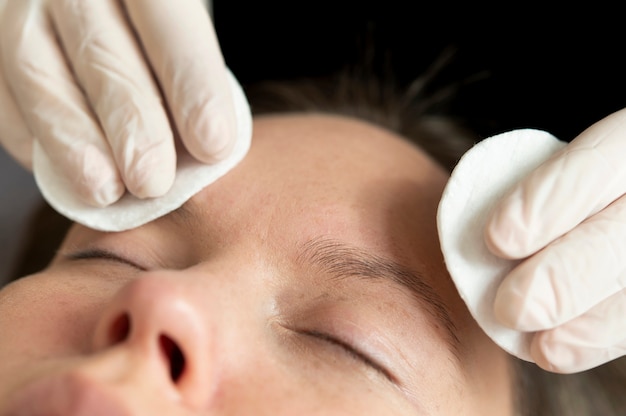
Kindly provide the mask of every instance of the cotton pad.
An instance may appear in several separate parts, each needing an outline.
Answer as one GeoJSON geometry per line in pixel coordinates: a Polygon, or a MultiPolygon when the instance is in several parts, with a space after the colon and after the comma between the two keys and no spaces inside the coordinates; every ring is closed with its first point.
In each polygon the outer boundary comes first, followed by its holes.
{"type": "Polygon", "coordinates": [[[493,207],[515,184],[567,144],[546,132],[532,129],[521,129],[497,135],[483,140],[470,149],[461,159],[453,171],[443,193],[438,209],[437,219],[440,242],[446,266],[461,296],[475,320],[492,340],[507,352],[521,359],[531,361],[530,346],[532,334],[513,330],[500,324],[494,315],[493,306],[497,289],[501,281],[519,262],[496,257],[488,250],[483,238],[485,225],[489,214],[493,207]]]}
{"type": "Polygon", "coordinates": [[[121,231],[138,227],[170,212],[178,208],[194,195],[229,171],[239,163],[247,153],[250,147],[252,132],[252,117],[246,97],[241,87],[233,75],[229,73],[229,80],[234,100],[237,123],[237,135],[236,142],[231,154],[225,159],[210,165],[199,162],[184,151],[177,154],[177,166],[176,177],[172,187],[166,194],[158,198],[140,199],[127,192],[123,197],[114,204],[101,208],[91,206],[81,201],[73,192],[69,182],[57,171],[41,147],[35,142],[33,157],[33,169],[36,182],[45,200],[57,211],[68,218],[90,228],[105,231],[121,231]]]}

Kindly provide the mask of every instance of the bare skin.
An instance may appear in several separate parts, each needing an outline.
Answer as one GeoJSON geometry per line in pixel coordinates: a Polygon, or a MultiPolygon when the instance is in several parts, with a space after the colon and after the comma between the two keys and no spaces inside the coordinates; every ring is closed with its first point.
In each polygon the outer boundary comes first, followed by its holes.
{"type": "Polygon", "coordinates": [[[511,376],[506,355],[485,336],[471,318],[445,270],[436,234],[435,213],[448,174],[418,149],[386,130],[355,120],[331,116],[274,116],[255,119],[253,145],[247,158],[230,173],[195,196],[181,210],[139,228],[121,233],[101,233],[75,224],[52,264],[41,273],[20,279],[0,292],[0,414],[129,415],[161,414],[174,415],[244,414],[267,415],[505,415],[512,414],[511,376]]]}

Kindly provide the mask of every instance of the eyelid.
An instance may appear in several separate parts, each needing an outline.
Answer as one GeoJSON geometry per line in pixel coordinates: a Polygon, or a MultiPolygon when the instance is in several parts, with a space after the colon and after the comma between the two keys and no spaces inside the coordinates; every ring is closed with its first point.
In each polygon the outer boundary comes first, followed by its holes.
{"type": "Polygon", "coordinates": [[[140,265],[134,261],[128,259],[114,252],[107,250],[96,248],[91,248],[84,250],[70,253],[65,255],[65,258],[72,260],[83,260],[96,259],[112,261],[118,263],[132,267],[140,271],[147,271],[148,269],[140,265]]]}
{"type": "Polygon", "coordinates": [[[377,371],[394,384],[397,384],[397,380],[389,370],[368,355],[349,343],[337,337],[321,331],[313,330],[303,330],[299,331],[296,331],[304,335],[311,336],[339,347],[354,358],[377,371]]]}

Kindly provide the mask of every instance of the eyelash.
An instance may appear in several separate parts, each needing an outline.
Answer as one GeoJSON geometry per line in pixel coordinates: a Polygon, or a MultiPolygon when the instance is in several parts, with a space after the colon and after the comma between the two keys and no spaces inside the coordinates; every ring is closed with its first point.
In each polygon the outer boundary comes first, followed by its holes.
{"type": "Polygon", "coordinates": [[[67,254],[66,257],[70,260],[88,260],[95,259],[112,261],[130,266],[140,270],[146,270],[145,268],[112,252],[106,250],[98,249],[90,249],[88,250],[67,254]]]}
{"type": "MultiPolygon", "coordinates": [[[[320,331],[312,330],[299,331],[301,334],[313,337],[338,347],[342,349],[347,355],[373,369],[382,375],[390,381],[395,383],[395,379],[387,369],[372,359],[366,354],[362,352],[348,343],[332,335],[320,331]]],[[[130,262],[109,251],[96,249],[69,254],[67,257],[72,260],[97,259],[109,260],[129,264],[130,262]]]]}
{"type": "Polygon", "coordinates": [[[387,369],[356,348],[344,341],[339,339],[336,337],[326,333],[314,330],[307,330],[305,331],[300,331],[301,334],[313,337],[338,347],[342,349],[344,352],[352,358],[372,368],[392,382],[395,382],[395,379],[387,369]]]}
{"type": "Polygon", "coordinates": [[[99,259],[114,260],[118,260],[117,256],[110,252],[98,249],[90,249],[92,250],[87,250],[79,252],[68,254],[67,257],[72,260],[99,259]]]}

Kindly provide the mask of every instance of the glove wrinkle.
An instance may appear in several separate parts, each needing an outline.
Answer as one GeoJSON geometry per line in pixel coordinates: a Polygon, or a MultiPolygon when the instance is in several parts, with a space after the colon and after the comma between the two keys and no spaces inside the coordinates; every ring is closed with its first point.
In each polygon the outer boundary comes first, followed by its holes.
{"type": "Polygon", "coordinates": [[[623,318],[626,313],[626,291],[621,291],[603,301],[581,316],[554,329],[540,332],[535,336],[531,349],[532,356],[540,367],[550,371],[562,373],[573,373],[586,370],[626,355],[626,343],[625,326],[623,318]]]}
{"type": "Polygon", "coordinates": [[[2,65],[0,63],[0,141],[11,156],[16,160],[25,168],[32,171],[33,136],[25,122],[23,117],[8,87],[4,78],[2,65]]]}
{"type": "Polygon", "coordinates": [[[626,124],[626,109],[612,114],[584,131],[565,148],[561,152],[557,153],[517,185],[508,197],[502,200],[488,222],[485,233],[487,244],[494,253],[502,257],[512,259],[521,259],[532,255],[561,236],[570,231],[618,198],[626,193],[626,169],[622,169],[623,161],[623,139],[620,128],[626,124]]]}

